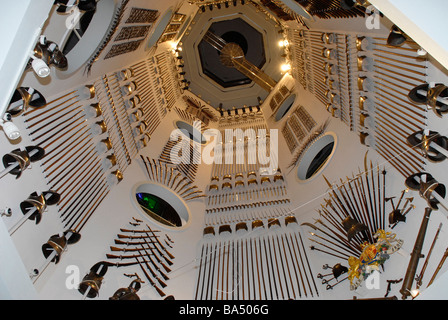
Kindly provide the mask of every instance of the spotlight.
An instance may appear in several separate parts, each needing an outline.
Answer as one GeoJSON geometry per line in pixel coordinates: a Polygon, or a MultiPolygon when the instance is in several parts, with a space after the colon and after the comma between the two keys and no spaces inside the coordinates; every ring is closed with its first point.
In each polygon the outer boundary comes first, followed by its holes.
{"type": "Polygon", "coordinates": [[[32,67],[35,72],[39,77],[44,78],[50,75],[50,69],[46,63],[41,59],[36,58],[34,55],[30,57],[34,60],[32,60],[32,67]]]}
{"type": "Polygon", "coordinates": [[[213,9],[213,4],[209,4],[209,10],[212,11],[213,9]]]}
{"type": "Polygon", "coordinates": [[[291,69],[291,65],[286,63],[281,66],[281,70],[282,72],[286,72],[290,70],[291,69]]]}
{"type": "Polygon", "coordinates": [[[225,7],[228,8],[229,8],[229,4],[227,0],[225,3],[225,7]]]}
{"type": "Polygon", "coordinates": [[[19,138],[21,136],[19,130],[16,125],[11,122],[11,116],[9,113],[5,113],[4,117],[0,120],[0,125],[2,126],[3,130],[7,136],[10,140],[15,140],[19,138]]]}
{"type": "Polygon", "coordinates": [[[218,9],[221,9],[221,5],[222,4],[218,3],[216,5],[218,9]]]}
{"type": "Polygon", "coordinates": [[[206,8],[205,10],[205,6],[201,6],[200,8],[202,12],[205,12],[206,8]]]}

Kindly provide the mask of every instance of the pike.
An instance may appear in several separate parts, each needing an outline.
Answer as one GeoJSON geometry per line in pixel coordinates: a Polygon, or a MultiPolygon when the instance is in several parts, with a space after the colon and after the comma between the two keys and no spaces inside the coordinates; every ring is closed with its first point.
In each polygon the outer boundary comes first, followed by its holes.
{"type": "MultiPolygon", "coordinates": [[[[76,181],[78,181],[79,176],[77,177],[73,180],[71,180],[72,174],[67,180],[64,184],[58,187],[57,188],[55,183],[52,188],[60,191],[61,194],[70,193],[77,187],[76,181]],[[73,183],[72,189],[71,187],[70,191],[67,190],[68,188],[61,190],[63,186],[70,181],[72,185],[73,183]]],[[[79,181],[79,182],[83,181],[85,183],[84,179],[89,178],[92,171],[96,170],[97,171],[97,175],[101,173],[100,168],[100,164],[98,163],[94,166],[95,165],[90,166],[93,162],[95,160],[94,158],[90,164],[89,164],[90,169],[84,174],[79,181]]],[[[78,191],[85,186],[81,185],[76,189],[78,191]]],[[[67,199],[66,197],[66,200],[62,201],[68,203],[71,199],[72,198],[67,199]]],[[[64,205],[60,208],[63,209],[64,205]]],[[[76,175],[76,173],[79,169],[75,172],[76,175]]]]}
{"type": "MultiPolygon", "coordinates": [[[[335,199],[337,200],[336,203],[341,210],[345,213],[345,216],[350,216],[349,212],[347,210],[343,204],[341,200],[335,191],[333,187],[327,178],[323,175],[323,177],[327,184],[329,188],[330,188],[335,199]]],[[[344,217],[341,217],[341,219],[344,219],[344,217]]]]}
{"type": "MultiPolygon", "coordinates": [[[[45,108],[50,105],[69,96],[70,95],[78,91],[79,90],[75,90],[63,95],[62,96],[51,101],[46,104],[40,108],[37,109],[35,108],[28,110],[27,111],[24,115],[27,116],[32,113],[38,110],[45,108]]],[[[71,100],[71,99],[79,97],[79,95],[77,95],[69,99],[60,104],[62,104],[66,103],[66,102],[71,100]]],[[[49,111],[59,106],[59,105],[47,110],[45,112],[49,111]]]]}
{"type": "MultiPolygon", "coordinates": [[[[295,266],[292,251],[293,253],[293,251],[286,235],[281,235],[281,238],[283,246],[284,252],[286,252],[286,248],[287,248],[291,259],[292,266],[294,271],[298,289],[299,296],[300,298],[302,297],[301,288],[300,290],[299,276],[297,273],[297,269],[300,269],[299,270],[300,278],[302,279],[302,283],[303,285],[303,280],[299,265],[297,264],[297,268],[295,266]],[[283,239],[286,239],[287,246],[285,246],[285,240],[283,239]]],[[[297,263],[297,256],[295,251],[294,249],[294,253],[297,263]]],[[[292,279],[291,282],[292,284],[292,279]]],[[[306,295],[306,290],[305,293],[306,295]]]]}
{"type": "MultiPolygon", "coordinates": [[[[426,115],[419,112],[418,111],[422,111],[425,112],[425,110],[419,108],[415,105],[410,103],[410,102],[403,99],[391,93],[380,88],[376,88],[380,91],[387,95],[385,96],[380,93],[378,94],[382,97],[403,108],[402,112],[408,111],[412,113],[417,116],[419,116],[423,118],[427,116],[426,115]],[[390,97],[392,97],[396,99],[401,102],[401,103],[399,103],[398,102],[391,99],[390,97]],[[417,112],[416,110],[413,109],[417,107],[417,112]],[[405,105],[401,104],[402,103],[405,103],[403,104],[405,105]]],[[[396,90],[389,88],[392,92],[397,93],[401,95],[405,95],[404,94],[396,90]]]]}
{"type": "MultiPolygon", "coordinates": [[[[272,254],[271,245],[272,245],[274,249],[273,248],[273,253],[275,260],[277,272],[278,278],[277,278],[280,282],[280,289],[282,296],[283,300],[285,298],[284,295],[283,288],[281,284],[280,276],[280,272],[278,263],[277,256],[275,248],[275,244],[271,241],[268,241],[268,244],[270,249],[270,253],[272,254]]],[[[288,291],[288,296],[289,294],[289,289],[288,291]]],[[[269,238],[268,236],[268,240],[270,240],[269,238]]]]}
{"type": "MultiPolygon", "coordinates": [[[[324,204],[321,204],[322,210],[317,210],[318,214],[319,212],[320,217],[322,217],[327,221],[335,228],[341,233],[342,233],[346,232],[344,231],[340,220],[338,221],[334,215],[330,213],[331,212],[322,205],[324,204]]],[[[331,200],[328,200],[327,202],[327,206],[330,205],[330,206],[335,213],[336,211],[334,210],[336,210],[331,204],[331,200]]]]}
{"type": "Polygon", "coordinates": [[[442,269],[443,265],[448,257],[448,248],[447,248],[440,261],[430,281],[427,286],[427,288],[430,287],[437,276],[440,270],[442,269]]]}
{"type": "MultiPolygon", "coordinates": [[[[406,133],[403,133],[398,131],[389,125],[388,125],[381,120],[376,122],[376,126],[377,126],[381,129],[387,134],[391,137],[395,139],[396,144],[395,145],[396,148],[406,146],[407,148],[407,137],[409,137],[409,135],[406,136],[406,133]],[[404,141],[403,145],[399,143],[404,141]]],[[[411,148],[403,150],[407,152],[411,150],[411,149],[418,154],[415,150],[414,148],[411,148]]],[[[382,138],[382,136],[377,136],[377,138],[382,138]]]]}
{"type": "Polygon", "coordinates": [[[260,276],[259,266],[258,257],[257,249],[255,246],[255,250],[254,249],[253,246],[253,240],[255,240],[251,238],[250,240],[250,244],[252,256],[253,256],[253,250],[254,252],[255,251],[256,269],[257,269],[258,287],[259,294],[259,298],[257,299],[262,299],[261,287],[260,276]]]}
{"type": "MultiPolygon", "coordinates": [[[[402,79],[401,79],[389,74],[376,70],[375,72],[380,75],[384,77],[390,78],[391,79],[397,82],[399,82],[406,85],[410,86],[411,88],[415,88],[417,84],[409,82],[402,79]]],[[[384,80],[385,81],[384,79],[377,77],[379,76],[373,76],[376,78],[380,80],[384,80]]]]}
{"type": "MultiPolygon", "coordinates": [[[[309,272],[311,276],[316,293],[319,296],[318,290],[315,282],[313,274],[308,257],[304,248],[303,240],[300,233],[298,233],[299,235],[300,242],[303,249],[309,272]]],[[[297,235],[295,234],[294,233],[296,240],[297,242],[297,235]]],[[[313,296],[312,292],[311,290],[311,295],[313,296]]]]}
{"type": "MultiPolygon", "coordinates": [[[[90,149],[88,149],[81,154],[84,154],[87,150],[90,157],[79,157],[80,160],[72,167],[68,165],[62,170],[57,174],[49,179],[48,184],[52,184],[52,188],[55,188],[64,178],[68,178],[68,180],[63,184],[59,187],[61,188],[73,177],[78,175],[79,170],[81,170],[86,164],[90,159],[90,162],[87,167],[87,168],[91,167],[91,166],[96,159],[92,157],[92,156],[95,150],[91,145],[90,149]],[[58,178],[58,176],[68,169],[72,170],[71,171],[71,175],[69,176],[68,177],[68,173],[62,176],[60,179],[53,183],[54,179],[58,178]],[[77,168],[79,168],[75,171],[72,171],[77,168]]],[[[65,164],[69,159],[65,161],[61,165],[65,164]]],[[[54,170],[56,170],[61,166],[59,166],[54,170]]]]}
{"type": "MultiPolygon", "coordinates": [[[[321,232],[325,235],[329,237],[334,240],[342,246],[346,246],[350,248],[356,252],[356,248],[351,246],[353,245],[346,239],[339,234],[334,232],[334,231],[326,226],[321,220],[317,220],[317,221],[329,230],[333,232],[335,236],[334,236],[330,234],[324,230],[310,223],[302,223],[301,225],[307,226],[312,228],[313,230],[317,230],[321,232]]],[[[358,250],[359,252],[359,247],[358,250]]]]}
{"type": "MultiPolygon", "coordinates": [[[[365,195],[366,194],[362,192],[360,188],[360,177],[358,176],[359,177],[352,179],[354,186],[355,190],[359,200],[361,203],[361,207],[363,214],[365,218],[364,220],[368,226],[370,230],[374,230],[373,226],[374,226],[371,215],[370,216],[369,211],[367,205],[367,201],[365,195]]],[[[371,239],[371,234],[369,234],[369,237],[371,241],[374,239],[371,239]]]]}
{"type": "MultiPolygon", "coordinates": [[[[286,253],[286,249],[284,245],[283,238],[280,239],[282,239],[283,249],[281,256],[280,254],[280,258],[282,261],[282,266],[285,277],[286,279],[286,275],[284,269],[283,256],[284,256],[286,263],[286,268],[288,272],[289,279],[290,281],[292,294],[295,300],[296,298],[296,294],[294,289],[294,285],[292,283],[291,271],[289,265],[288,256],[286,253]]],[[[276,241],[280,251],[282,250],[280,246],[279,235],[276,235],[276,241]]]]}

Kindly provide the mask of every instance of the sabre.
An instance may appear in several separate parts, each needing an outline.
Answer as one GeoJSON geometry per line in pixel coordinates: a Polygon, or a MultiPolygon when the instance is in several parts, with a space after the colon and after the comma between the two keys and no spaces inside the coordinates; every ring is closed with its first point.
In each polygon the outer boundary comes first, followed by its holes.
{"type": "Polygon", "coordinates": [[[421,270],[419,275],[416,277],[417,285],[417,290],[421,287],[423,278],[430,258],[434,247],[439,235],[442,225],[442,223],[440,223],[435,235],[429,251],[427,255],[424,263],[421,270]]]}
{"type": "Polygon", "coordinates": [[[438,265],[430,281],[427,286],[427,287],[431,286],[433,282],[437,276],[443,265],[448,257],[448,248],[447,248],[438,265]]]}

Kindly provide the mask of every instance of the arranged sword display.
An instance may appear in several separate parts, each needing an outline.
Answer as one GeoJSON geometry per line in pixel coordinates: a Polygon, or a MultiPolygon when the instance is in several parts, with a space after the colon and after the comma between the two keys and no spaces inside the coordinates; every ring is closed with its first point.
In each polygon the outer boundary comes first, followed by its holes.
{"type": "Polygon", "coordinates": [[[318,296],[319,294],[301,234],[297,226],[297,222],[295,216],[288,216],[281,220],[276,218],[267,221],[257,220],[252,222],[250,232],[248,225],[244,222],[237,225],[235,229],[237,236],[230,238],[227,233],[234,231],[228,226],[220,226],[218,235],[207,227],[204,231],[204,238],[201,250],[195,293],[195,299],[204,300],[265,300],[276,299],[280,300],[295,299],[318,296]]]}

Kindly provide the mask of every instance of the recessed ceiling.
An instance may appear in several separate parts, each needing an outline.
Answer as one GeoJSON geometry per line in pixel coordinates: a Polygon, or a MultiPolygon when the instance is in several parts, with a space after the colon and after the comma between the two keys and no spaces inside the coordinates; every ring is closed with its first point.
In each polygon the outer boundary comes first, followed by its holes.
{"type": "MultiPolygon", "coordinates": [[[[221,21],[212,23],[208,31],[213,34],[222,39],[227,43],[233,43],[239,46],[246,59],[256,66],[261,69],[264,65],[266,61],[264,46],[263,36],[258,30],[254,28],[243,19],[239,18],[221,21]]],[[[222,53],[214,47],[203,38],[198,47],[202,70],[202,72],[223,87],[226,88],[248,84],[253,81],[234,68],[226,65],[222,63],[222,53]]]]}
{"type": "Polygon", "coordinates": [[[234,42],[243,50],[245,58],[260,69],[275,81],[279,81],[282,76],[280,67],[285,61],[283,48],[277,45],[284,38],[280,32],[281,28],[276,22],[249,3],[244,5],[239,3],[235,6],[223,7],[211,10],[207,7],[204,12],[199,11],[181,40],[182,46],[182,56],[184,63],[185,78],[190,82],[190,90],[212,106],[216,108],[221,107],[225,110],[246,106],[255,106],[259,104],[259,99],[265,99],[270,93],[264,89],[234,68],[224,65],[221,60],[219,51],[204,40],[204,36],[209,31],[229,43],[234,42]]]}

